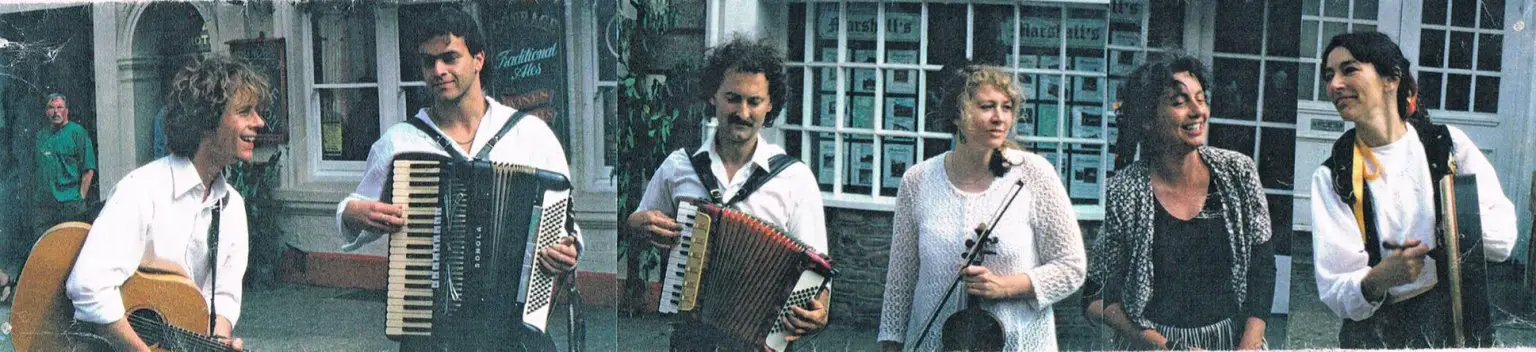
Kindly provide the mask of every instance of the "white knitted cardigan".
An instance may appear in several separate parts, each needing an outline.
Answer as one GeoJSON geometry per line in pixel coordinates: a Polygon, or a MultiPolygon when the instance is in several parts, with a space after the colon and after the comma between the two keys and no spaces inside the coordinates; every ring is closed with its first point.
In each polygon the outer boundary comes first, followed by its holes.
{"type": "MultiPolygon", "coordinates": [[[[1009,160],[1025,160],[979,194],[959,191],[949,182],[943,163],[948,153],[923,161],[904,173],[898,193],[879,337],[879,341],[902,341],[910,348],[962,265],[966,239],[973,237],[978,224],[990,222],[1006,199],[1016,181],[1023,180],[1024,187],[993,233],[999,240],[994,249],[998,254],[986,257],[983,266],[1000,275],[1029,275],[1036,295],[1033,299],[1014,298],[983,302],[982,307],[996,315],[1005,328],[1005,350],[1057,350],[1054,321],[1050,305],[1069,296],[1081,286],[1086,276],[1086,258],[1082,238],[1068,197],[1055,169],[1043,157],[1018,150],[1008,150],[1009,160]]],[[[964,286],[959,286],[918,351],[938,349],[939,331],[945,318],[963,308],[964,286]]]]}

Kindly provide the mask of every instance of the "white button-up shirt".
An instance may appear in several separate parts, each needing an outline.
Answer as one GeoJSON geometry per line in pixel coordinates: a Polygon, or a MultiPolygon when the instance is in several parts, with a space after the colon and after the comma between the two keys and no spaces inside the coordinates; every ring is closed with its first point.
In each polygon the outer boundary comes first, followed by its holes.
{"type": "MultiPolygon", "coordinates": [[[[1321,300],[1337,315],[1345,319],[1362,320],[1372,316],[1381,303],[1371,304],[1361,292],[1361,284],[1370,270],[1366,251],[1350,205],[1334,192],[1332,171],[1325,166],[1315,170],[1311,184],[1311,209],[1313,220],[1316,279],[1321,300]]],[[[1411,124],[1402,137],[1392,143],[1371,149],[1381,164],[1381,177],[1367,182],[1375,212],[1364,216],[1375,216],[1380,241],[1402,242],[1417,239],[1433,250],[1435,246],[1434,181],[1430,179],[1425,148],[1411,124]]],[[[1484,252],[1488,261],[1503,261],[1511,254],[1516,238],[1514,206],[1503,193],[1495,170],[1478,148],[1460,129],[1449,127],[1458,175],[1477,174],[1477,186],[1482,222],[1484,252]]],[[[1412,282],[1390,288],[1389,295],[1395,300],[1411,298],[1436,285],[1436,260],[1426,257],[1420,275],[1412,282]]],[[[1390,251],[1382,248],[1383,257],[1390,251]]]]}
{"type": "MultiPolygon", "coordinates": [[[[803,163],[796,163],[783,171],[740,202],[735,204],[735,208],[779,227],[820,253],[829,254],[821,193],[815,177],[810,168],[803,163]]],[[[657,210],[671,217],[676,216],[678,202],[683,198],[710,199],[685,151],[679,150],[671,153],[650,179],[637,211],[657,210]]],[[[720,184],[723,201],[732,199],[752,174],[767,171],[771,157],[786,153],[781,147],[768,143],[759,134],[757,147],[748,164],[737,172],[734,178],[728,177],[720,156],[713,148],[712,139],[706,139],[704,144],[695,154],[708,152],[712,173],[720,184]]]]}
{"type": "Polygon", "coordinates": [[[118,183],[85,240],[67,283],[66,290],[75,307],[74,318],[87,322],[106,324],[123,319],[125,312],[120,288],[143,262],[156,259],[180,265],[192,278],[206,299],[213,297],[218,315],[224,316],[233,324],[239,320],[242,300],[242,282],[249,250],[248,229],[243,198],[229,186],[221,174],[207,190],[192,163],[183,156],[167,156],[134,170],[118,183]],[[220,217],[217,282],[211,282],[207,244],[213,209],[228,195],[220,217]]]}
{"type": "MultiPolygon", "coordinates": [[[[342,214],[348,202],[359,199],[373,201],[379,200],[395,155],[410,152],[423,152],[447,156],[450,151],[445,151],[434,139],[419,129],[407,123],[398,123],[388,129],[371,148],[362,180],[352,194],[340,202],[337,207],[337,226],[346,244],[341,248],[350,252],[385,235],[371,230],[351,231],[344,224],[342,214]]],[[[569,168],[566,157],[557,137],[543,120],[533,115],[527,115],[508,131],[493,147],[488,157],[491,161],[529,166],[547,170],[569,177],[569,168]]],[[[487,98],[487,109],[476,131],[472,144],[471,153],[465,155],[462,150],[455,148],[451,152],[469,159],[479,153],[489,140],[498,133],[516,110],[487,98]]],[[[545,206],[549,206],[569,197],[569,191],[547,193],[543,201],[545,206]]],[[[448,138],[432,121],[424,108],[411,118],[425,120],[434,132],[448,138]]],[[[577,237],[579,250],[581,237],[579,230],[572,235],[577,237]]]]}

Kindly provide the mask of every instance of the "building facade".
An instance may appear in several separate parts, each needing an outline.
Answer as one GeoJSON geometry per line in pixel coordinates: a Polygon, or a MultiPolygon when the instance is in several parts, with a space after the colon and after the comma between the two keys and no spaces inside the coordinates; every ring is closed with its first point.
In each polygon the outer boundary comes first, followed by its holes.
{"type": "MultiPolygon", "coordinates": [[[[0,15],[33,16],[67,10],[80,12],[91,43],[88,60],[95,101],[71,101],[72,111],[94,106],[92,131],[97,131],[100,189],[107,191],[131,170],[154,159],[153,122],[174,71],[201,55],[230,55],[248,59],[273,82],[274,106],[262,114],[268,125],[260,139],[256,160],[266,160],[276,152],[279,181],[271,193],[277,205],[263,221],[276,222],[281,233],[273,270],[286,280],[311,284],[350,287],[384,288],[387,241],[377,241],[354,252],[343,252],[336,228],[336,206],[359,182],[368,149],[381,131],[413,114],[427,103],[421,73],[412,62],[414,48],[402,41],[411,30],[410,19],[443,4],[430,1],[394,2],[291,2],[287,1],[155,2],[24,5],[5,5],[0,15]]],[[[616,220],[611,172],[613,145],[605,136],[615,108],[615,55],[604,54],[601,34],[615,16],[612,3],[593,0],[543,2],[472,1],[459,3],[480,20],[488,41],[484,75],[489,96],[545,119],[560,138],[570,162],[575,219],[584,232],[585,244],[578,281],[589,302],[612,305],[615,274],[616,220]]]]}
{"type": "MultiPolygon", "coordinates": [[[[1536,144],[1528,136],[1533,128],[1531,82],[1503,77],[1529,77],[1534,42],[1524,23],[1527,16],[1517,3],[1438,1],[1160,1],[1114,0],[1013,2],[1005,1],[731,1],[707,1],[700,20],[706,48],[736,35],[771,40],[787,53],[790,62],[791,108],[766,136],[809,164],[821,183],[834,257],[844,269],[832,309],[840,321],[872,325],[877,323],[895,189],[906,166],[949,150],[954,137],[925,116],[935,103],[924,97],[937,84],[929,78],[947,66],[966,61],[1000,66],[1016,74],[1028,99],[1015,126],[1017,143],[1053,161],[1090,238],[1103,216],[1104,180],[1113,175],[1116,156],[1116,93],[1125,75],[1135,66],[1172,49],[1195,55],[1212,68],[1210,145],[1243,153],[1256,160],[1270,208],[1277,250],[1276,314],[1287,312],[1292,233],[1310,233],[1309,179],[1333,140],[1349,127],[1330,106],[1318,75],[1323,47],[1334,34],[1377,29],[1397,39],[1416,68],[1433,121],[1466,129],[1495,165],[1506,193],[1519,209],[1530,208],[1531,170],[1536,170],[1536,144]]],[[[1529,232],[1531,213],[1521,210],[1520,233],[1529,232]]],[[[1524,262],[1526,241],[1523,236],[1515,257],[1524,262]]]]}

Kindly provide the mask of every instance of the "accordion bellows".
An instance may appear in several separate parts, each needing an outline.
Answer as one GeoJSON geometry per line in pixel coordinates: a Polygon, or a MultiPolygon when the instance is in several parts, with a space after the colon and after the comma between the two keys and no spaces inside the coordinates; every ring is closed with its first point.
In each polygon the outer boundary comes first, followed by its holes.
{"type": "Polygon", "coordinates": [[[665,313],[686,312],[687,317],[711,328],[712,332],[740,344],[763,346],[773,350],[783,350],[787,343],[783,340],[787,328],[780,322],[792,306],[803,306],[825,289],[834,272],[826,257],[775,227],[745,213],[708,203],[685,201],[679,205],[678,220],[684,229],[677,245],[670,252],[671,267],[664,278],[661,311],[665,313]]]}

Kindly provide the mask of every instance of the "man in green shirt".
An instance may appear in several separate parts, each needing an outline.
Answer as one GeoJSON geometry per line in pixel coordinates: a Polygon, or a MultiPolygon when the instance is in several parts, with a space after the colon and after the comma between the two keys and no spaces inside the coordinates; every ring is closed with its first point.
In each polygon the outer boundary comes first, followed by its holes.
{"type": "Polygon", "coordinates": [[[69,121],[67,98],[61,94],[48,94],[46,114],[52,124],[38,131],[37,138],[37,171],[40,189],[37,195],[41,212],[35,219],[36,231],[39,235],[57,223],[69,221],[86,221],[88,196],[95,175],[96,163],[95,149],[85,128],[69,121]]]}
{"type": "Polygon", "coordinates": [[[38,187],[35,195],[39,209],[32,219],[33,229],[8,244],[11,253],[20,253],[19,258],[4,258],[8,262],[16,259],[21,262],[5,263],[4,270],[0,272],[0,304],[8,303],[12,297],[15,282],[31,246],[46,230],[59,223],[70,221],[87,221],[87,200],[95,174],[96,164],[95,148],[86,130],[80,125],[69,121],[67,99],[63,94],[54,93],[47,96],[45,114],[51,123],[37,132],[36,170],[38,177],[38,187]]]}

